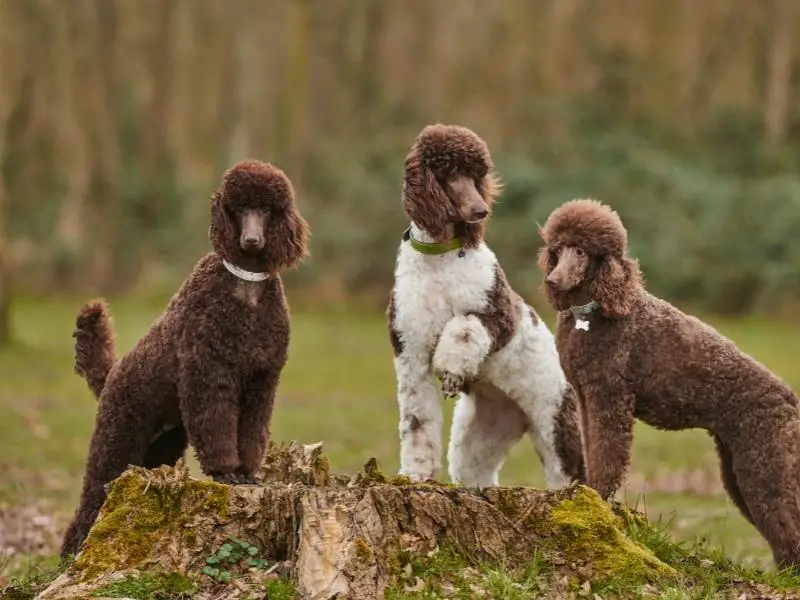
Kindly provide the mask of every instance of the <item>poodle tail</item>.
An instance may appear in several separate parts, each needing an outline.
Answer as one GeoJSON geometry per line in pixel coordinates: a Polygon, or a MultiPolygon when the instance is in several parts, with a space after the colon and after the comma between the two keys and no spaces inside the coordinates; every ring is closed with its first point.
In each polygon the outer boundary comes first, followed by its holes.
{"type": "Polygon", "coordinates": [[[104,387],[108,374],[116,361],[115,350],[115,339],[113,329],[113,323],[108,304],[102,298],[87,302],[80,310],[76,319],[76,328],[73,334],[75,340],[75,360],[74,371],[85,379],[90,389],[98,400],[104,387]]]}

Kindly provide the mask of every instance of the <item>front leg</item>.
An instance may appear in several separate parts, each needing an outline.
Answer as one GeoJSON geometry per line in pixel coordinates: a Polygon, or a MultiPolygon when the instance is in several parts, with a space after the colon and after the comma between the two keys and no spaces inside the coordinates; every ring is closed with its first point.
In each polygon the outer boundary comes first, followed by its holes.
{"type": "Polygon", "coordinates": [[[619,377],[597,384],[580,388],[581,408],[581,415],[583,423],[587,484],[594,489],[605,499],[611,498],[621,485],[629,465],[633,436],[635,401],[634,395],[627,385],[619,377]]]}
{"type": "Polygon", "coordinates": [[[474,315],[458,315],[449,320],[443,329],[433,356],[433,366],[442,383],[442,391],[447,398],[457,395],[463,389],[465,384],[476,377],[481,365],[489,353],[492,347],[492,338],[478,316],[474,315]]]}
{"type": "Polygon", "coordinates": [[[257,373],[246,380],[241,397],[238,428],[238,449],[241,466],[237,472],[239,482],[247,484],[257,484],[254,474],[262,462],[269,439],[269,429],[280,372],[275,370],[266,370],[257,373]]]}
{"type": "Polygon", "coordinates": [[[185,358],[180,366],[179,381],[180,408],[183,422],[187,432],[189,441],[194,448],[203,472],[219,483],[238,484],[236,473],[241,465],[238,450],[238,434],[240,385],[237,376],[232,369],[207,355],[191,353],[185,358]]]}
{"type": "Polygon", "coordinates": [[[429,368],[430,355],[423,351],[415,352],[407,346],[402,353],[395,357],[394,363],[397,378],[400,419],[399,429],[400,435],[400,474],[406,475],[414,481],[423,481],[434,478],[441,466],[441,434],[443,419],[441,404],[436,382],[429,368]]]}

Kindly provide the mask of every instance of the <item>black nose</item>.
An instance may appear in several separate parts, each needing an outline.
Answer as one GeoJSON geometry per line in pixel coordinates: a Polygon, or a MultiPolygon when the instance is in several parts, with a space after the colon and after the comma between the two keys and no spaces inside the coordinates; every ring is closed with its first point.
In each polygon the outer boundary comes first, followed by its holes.
{"type": "Polygon", "coordinates": [[[548,287],[553,288],[558,288],[557,283],[555,279],[551,279],[549,276],[545,281],[548,287]]]}
{"type": "Polygon", "coordinates": [[[474,212],[474,215],[476,219],[483,219],[488,216],[489,212],[485,209],[481,209],[479,210],[474,212]]]}
{"type": "Polygon", "coordinates": [[[245,244],[248,245],[253,246],[251,245],[256,245],[260,242],[260,238],[258,236],[252,235],[247,235],[244,239],[245,244]]]}

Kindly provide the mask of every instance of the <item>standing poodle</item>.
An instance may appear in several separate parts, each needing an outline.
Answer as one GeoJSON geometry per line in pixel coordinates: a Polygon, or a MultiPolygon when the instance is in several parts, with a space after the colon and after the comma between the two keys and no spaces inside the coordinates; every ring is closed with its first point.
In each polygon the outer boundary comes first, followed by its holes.
{"type": "Polygon", "coordinates": [[[395,272],[395,282],[387,312],[397,380],[400,416],[401,472],[417,482],[435,477],[440,466],[443,417],[434,373],[440,377],[445,396],[460,394],[455,410],[447,459],[452,480],[468,486],[489,486],[498,484],[498,473],[511,447],[528,432],[543,463],[547,485],[554,488],[582,478],[583,462],[576,399],[560,367],[552,334],[538,316],[510,287],[494,254],[483,241],[484,228],[499,188],[492,174],[493,165],[486,143],[468,128],[438,124],[423,128],[406,158],[402,202],[411,224],[400,245],[395,272]]]}
{"type": "Polygon", "coordinates": [[[129,353],[116,363],[108,306],[101,299],[85,305],[77,318],[75,368],[99,399],[98,413],[90,447],[80,504],[64,539],[61,551],[62,557],[78,551],[105,498],[104,486],[120,475],[129,464],[153,468],[162,464],[174,465],[191,442],[204,472],[220,483],[254,483],[253,476],[264,454],[276,390],[287,357],[290,329],[288,309],[279,272],[298,263],[307,253],[308,226],[296,208],[291,182],[279,168],[257,161],[242,161],[227,171],[212,197],[210,237],[214,251],[203,258],[148,332],[129,353]]]}
{"type": "Polygon", "coordinates": [[[633,436],[634,417],[660,429],[704,428],[713,436],[721,462],[722,480],[733,502],[769,542],[776,562],[780,567],[800,565],[800,416],[797,397],[784,382],[712,328],[644,290],[637,262],[627,256],[627,233],[617,214],[596,200],[572,200],[553,212],[540,232],[546,245],[540,252],[540,265],[546,275],[545,285],[550,304],[559,311],[556,338],[562,364],[581,401],[588,483],[607,498],[619,488],[628,466],[633,436]]]}

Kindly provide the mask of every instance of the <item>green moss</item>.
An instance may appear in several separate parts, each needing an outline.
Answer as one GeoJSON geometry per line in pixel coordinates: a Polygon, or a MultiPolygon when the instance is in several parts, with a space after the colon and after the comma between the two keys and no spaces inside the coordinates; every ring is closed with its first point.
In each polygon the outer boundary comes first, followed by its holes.
{"type": "Polygon", "coordinates": [[[402,486],[412,485],[413,481],[409,477],[405,475],[394,475],[396,476],[389,477],[386,481],[389,485],[402,486]]]}
{"type": "Polygon", "coordinates": [[[189,597],[197,591],[197,585],[184,575],[179,573],[173,573],[165,574],[144,572],[130,575],[121,580],[99,588],[92,593],[93,597],[127,598],[138,600],[151,600],[155,598],[159,598],[172,600],[189,597]]]}
{"type": "Polygon", "coordinates": [[[551,519],[551,541],[565,556],[567,560],[586,562],[590,564],[594,575],[593,580],[598,583],[613,582],[628,585],[677,577],[677,571],[657,558],[651,551],[627,537],[623,531],[622,522],[594,490],[582,485],[572,497],[564,500],[552,508],[551,519]]]}
{"type": "Polygon", "coordinates": [[[163,539],[170,536],[173,531],[186,534],[184,526],[189,515],[202,511],[215,513],[224,518],[228,516],[230,488],[218,483],[189,480],[187,475],[171,484],[147,478],[170,475],[170,471],[160,471],[153,474],[143,469],[137,470],[131,469],[115,480],[96,522],[87,538],[84,549],[75,564],[75,568],[82,573],[82,580],[88,580],[101,573],[134,568],[153,553],[154,547],[163,539]]]}
{"type": "Polygon", "coordinates": [[[362,538],[360,537],[355,540],[355,548],[357,557],[360,562],[368,564],[372,563],[374,557],[374,553],[372,547],[362,538]]]}

